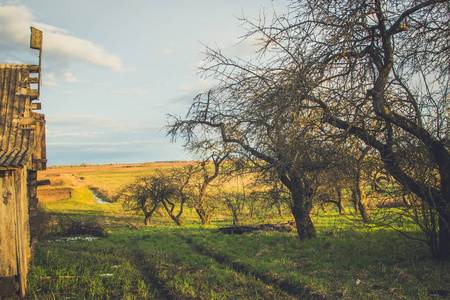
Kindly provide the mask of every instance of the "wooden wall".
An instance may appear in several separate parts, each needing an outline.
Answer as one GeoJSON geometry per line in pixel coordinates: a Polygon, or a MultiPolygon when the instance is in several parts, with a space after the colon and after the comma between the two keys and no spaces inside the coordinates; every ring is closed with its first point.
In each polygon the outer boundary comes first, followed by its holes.
{"type": "Polygon", "coordinates": [[[0,276],[1,280],[0,285],[0,296],[9,296],[11,287],[15,294],[18,283],[19,293],[23,298],[27,286],[26,279],[27,274],[31,257],[30,239],[28,186],[27,182],[28,172],[26,167],[13,170],[8,170],[0,171],[0,190],[2,194],[0,205],[0,276]]]}
{"type": "Polygon", "coordinates": [[[26,288],[26,278],[32,250],[31,245],[37,241],[37,205],[36,190],[37,184],[36,175],[38,170],[46,170],[45,116],[32,110],[40,110],[39,91],[31,86],[39,84],[39,77],[30,77],[30,73],[39,73],[39,66],[27,65],[0,65],[0,216],[0,298],[18,293],[24,297],[26,288]]]}

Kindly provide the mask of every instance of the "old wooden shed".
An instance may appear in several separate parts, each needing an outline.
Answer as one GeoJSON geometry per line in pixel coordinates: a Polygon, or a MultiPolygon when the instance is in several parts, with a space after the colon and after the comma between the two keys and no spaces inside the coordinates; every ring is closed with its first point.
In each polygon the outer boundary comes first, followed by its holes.
{"type": "Polygon", "coordinates": [[[1,195],[0,208],[0,298],[17,294],[24,297],[27,284],[26,279],[32,254],[32,246],[36,239],[36,232],[33,225],[37,222],[37,200],[36,196],[37,184],[37,171],[46,169],[45,115],[32,111],[40,108],[38,87],[39,83],[39,66],[31,65],[0,65],[0,98],[0,191],[1,195]]]}

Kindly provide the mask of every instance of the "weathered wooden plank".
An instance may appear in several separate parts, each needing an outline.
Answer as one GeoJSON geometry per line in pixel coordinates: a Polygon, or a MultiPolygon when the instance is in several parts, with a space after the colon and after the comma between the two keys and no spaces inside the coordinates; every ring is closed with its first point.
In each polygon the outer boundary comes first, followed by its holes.
{"type": "Polygon", "coordinates": [[[28,107],[25,108],[29,109],[34,110],[41,110],[41,103],[37,102],[33,103],[32,103],[26,106],[28,107]]]}
{"type": "Polygon", "coordinates": [[[29,77],[28,79],[28,83],[33,84],[39,84],[39,77],[29,77]]]}
{"type": "Polygon", "coordinates": [[[0,73],[1,93],[0,127],[1,141],[0,148],[7,152],[8,149],[10,134],[9,116],[11,115],[10,113],[9,96],[9,92],[11,69],[9,65],[1,65],[0,68],[1,72],[0,73]]]}
{"type": "Polygon", "coordinates": [[[27,89],[27,95],[31,100],[38,99],[39,97],[39,93],[37,89],[27,89]]]}
{"type": "Polygon", "coordinates": [[[17,231],[17,257],[19,284],[19,293],[21,297],[24,297],[26,293],[27,281],[28,267],[31,257],[30,238],[29,217],[28,206],[29,208],[28,195],[27,178],[28,176],[26,168],[23,168],[18,176],[15,180],[15,188],[17,191],[16,199],[17,203],[16,217],[17,231]]]}
{"type": "Polygon", "coordinates": [[[39,66],[37,65],[28,65],[28,69],[30,73],[38,73],[39,71],[39,66]]]}
{"type": "Polygon", "coordinates": [[[15,194],[13,184],[14,176],[11,175],[15,172],[10,171],[6,171],[5,177],[0,179],[0,190],[2,194],[2,201],[0,201],[0,224],[3,224],[0,227],[0,277],[6,277],[18,275],[17,262],[16,240],[15,235],[15,223],[14,219],[15,213],[15,203],[14,198],[15,194]]]}
{"type": "Polygon", "coordinates": [[[47,165],[46,148],[45,124],[45,116],[42,114],[33,112],[32,115],[38,120],[34,134],[35,134],[34,139],[35,139],[33,155],[33,170],[45,170],[47,165]]]}

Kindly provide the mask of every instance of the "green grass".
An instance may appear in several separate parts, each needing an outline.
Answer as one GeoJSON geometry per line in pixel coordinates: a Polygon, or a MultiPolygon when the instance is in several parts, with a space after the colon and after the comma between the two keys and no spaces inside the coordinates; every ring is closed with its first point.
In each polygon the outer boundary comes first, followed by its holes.
{"type": "MultiPolygon", "coordinates": [[[[364,226],[350,217],[343,217],[334,212],[314,214],[313,218],[319,237],[300,243],[295,232],[285,233],[255,233],[243,235],[223,235],[216,228],[229,225],[229,219],[207,227],[192,223],[194,216],[187,217],[190,225],[182,227],[175,226],[164,216],[156,216],[155,221],[158,225],[131,231],[125,221],[140,222],[121,211],[120,204],[96,204],[85,188],[78,188],[72,199],[66,201],[47,203],[47,207],[58,214],[65,214],[73,218],[84,218],[95,219],[109,227],[110,235],[92,241],[80,240],[69,242],[52,239],[42,240],[36,245],[35,256],[29,275],[28,299],[301,299],[305,298],[354,299],[440,299],[428,293],[432,290],[450,291],[450,264],[431,260],[427,246],[405,238],[392,230],[364,226]]],[[[409,230],[414,230],[413,224],[406,224],[409,230]]]]}

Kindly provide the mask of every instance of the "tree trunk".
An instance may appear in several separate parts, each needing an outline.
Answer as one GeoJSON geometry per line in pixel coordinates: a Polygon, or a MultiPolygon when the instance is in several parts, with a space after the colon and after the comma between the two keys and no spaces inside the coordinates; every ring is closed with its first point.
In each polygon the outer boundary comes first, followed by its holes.
{"type": "Polygon", "coordinates": [[[184,226],[185,225],[183,221],[179,218],[173,215],[170,215],[171,219],[178,225],[180,226],[184,226]]]}
{"type": "Polygon", "coordinates": [[[371,222],[370,212],[366,205],[360,200],[359,202],[358,200],[358,207],[361,214],[362,219],[364,223],[368,223],[371,222]]]}
{"type": "Polygon", "coordinates": [[[144,222],[145,226],[149,226],[151,224],[152,218],[152,214],[145,214],[144,222]]]}
{"type": "Polygon", "coordinates": [[[342,200],[340,200],[339,202],[338,200],[339,214],[341,215],[345,215],[345,210],[342,200]]]}
{"type": "Polygon", "coordinates": [[[182,214],[183,208],[182,210],[183,205],[183,201],[180,205],[180,211],[178,215],[177,216],[173,214],[173,211],[175,204],[171,203],[166,199],[162,201],[162,203],[166,211],[170,217],[177,225],[184,226],[184,222],[180,219],[180,215],[182,214]],[[166,201],[171,205],[172,209],[169,209],[169,207],[167,205],[166,201]]]}
{"type": "Polygon", "coordinates": [[[313,193],[307,180],[294,176],[290,176],[290,180],[287,176],[281,176],[282,181],[290,191],[292,196],[292,200],[291,209],[293,215],[296,222],[297,231],[300,241],[307,239],[316,238],[316,231],[311,219],[310,214],[312,207],[312,199],[313,193]]]}
{"type": "Polygon", "coordinates": [[[358,206],[358,202],[353,199],[352,203],[353,201],[353,206],[356,214],[357,213],[359,212],[358,206]]]}
{"type": "Polygon", "coordinates": [[[448,166],[441,171],[441,192],[442,196],[438,199],[434,201],[436,210],[438,214],[439,219],[438,223],[439,227],[439,235],[438,260],[450,260],[450,166],[446,165],[448,166]]]}
{"type": "Polygon", "coordinates": [[[202,225],[211,225],[211,217],[207,214],[205,210],[201,208],[196,208],[196,212],[198,215],[201,221],[202,225]]]}
{"type": "Polygon", "coordinates": [[[356,187],[352,189],[352,200],[354,204],[356,212],[359,211],[361,215],[362,219],[364,223],[367,223],[371,222],[370,213],[368,209],[366,204],[362,202],[361,192],[359,188],[360,187],[356,187]]]}
{"type": "Polygon", "coordinates": [[[448,209],[447,207],[447,212],[440,213],[439,216],[439,240],[438,257],[436,257],[440,260],[446,260],[446,261],[450,260],[450,214],[448,213],[448,209]]]}
{"type": "Polygon", "coordinates": [[[292,212],[296,223],[297,231],[300,241],[307,239],[316,238],[316,232],[310,216],[310,212],[312,207],[311,203],[306,203],[312,201],[308,198],[307,200],[303,199],[304,200],[300,201],[304,203],[295,202],[292,208],[292,212]]]}
{"type": "Polygon", "coordinates": [[[278,213],[279,217],[283,217],[283,212],[281,204],[279,201],[276,201],[275,205],[278,211],[278,213]]]}
{"type": "Polygon", "coordinates": [[[151,224],[153,213],[157,210],[158,206],[159,205],[155,204],[150,211],[148,211],[146,206],[144,205],[143,204],[141,208],[144,214],[144,222],[145,226],[147,226],[151,224]]]}
{"type": "Polygon", "coordinates": [[[236,226],[240,226],[241,224],[241,223],[239,219],[238,212],[237,214],[237,209],[233,209],[232,211],[233,215],[233,225],[236,226]]]}
{"type": "Polygon", "coordinates": [[[338,201],[337,201],[339,212],[340,215],[344,215],[345,213],[345,211],[343,203],[342,194],[340,189],[336,189],[336,190],[338,197],[338,201]]]}

